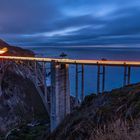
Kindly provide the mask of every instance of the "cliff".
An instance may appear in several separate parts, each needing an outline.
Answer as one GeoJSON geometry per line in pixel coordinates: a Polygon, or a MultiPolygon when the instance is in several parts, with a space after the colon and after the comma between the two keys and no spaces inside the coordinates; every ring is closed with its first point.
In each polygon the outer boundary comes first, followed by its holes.
{"type": "MultiPolygon", "coordinates": [[[[46,122],[49,120],[48,115],[37,90],[34,82],[28,77],[33,75],[32,74],[28,75],[28,67],[26,63],[27,62],[12,62],[8,63],[6,60],[4,63],[5,66],[0,69],[0,135],[1,137],[13,129],[18,128],[23,125],[37,121],[46,120],[46,122]]],[[[0,41],[0,48],[7,47],[8,51],[6,55],[14,55],[19,56],[17,55],[28,56],[34,56],[34,53],[28,50],[13,46],[8,45],[8,44],[1,40],[0,41]]],[[[3,66],[2,62],[0,62],[0,66],[3,66]]],[[[29,64],[32,65],[32,64],[33,63],[29,64]]]]}
{"type": "Polygon", "coordinates": [[[112,90],[111,92],[107,92],[97,96],[93,94],[94,95],[87,96],[82,104],[78,109],[68,116],[65,119],[62,123],[49,137],[45,139],[50,140],[63,140],[61,139],[68,140],[134,140],[132,139],[139,140],[140,138],[140,105],[140,84],[136,84],[134,85],[126,86],[126,87],[118,89],[112,90]]]}

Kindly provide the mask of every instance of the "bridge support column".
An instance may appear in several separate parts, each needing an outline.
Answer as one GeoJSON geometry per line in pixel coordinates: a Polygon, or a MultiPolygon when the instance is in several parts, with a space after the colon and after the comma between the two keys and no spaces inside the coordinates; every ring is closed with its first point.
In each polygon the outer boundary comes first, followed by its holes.
{"type": "Polygon", "coordinates": [[[75,86],[75,90],[76,94],[75,98],[76,100],[75,105],[78,106],[78,100],[79,102],[78,95],[79,91],[78,90],[78,84],[79,86],[78,81],[78,72],[79,74],[78,69],[78,64],[76,64],[75,75],[75,83],[76,81],[75,86]]]}
{"type": "Polygon", "coordinates": [[[105,89],[105,66],[102,66],[102,71],[101,69],[101,65],[98,65],[97,78],[97,93],[98,95],[101,91],[103,93],[105,89]],[[100,81],[101,79],[99,78],[102,78],[102,81],[100,81]],[[102,86],[102,87],[101,88],[101,86],[102,86]]]}
{"type": "Polygon", "coordinates": [[[70,94],[69,79],[69,75],[68,71],[69,65],[67,64],[59,64],[54,61],[51,64],[51,118],[50,116],[51,122],[51,131],[53,131],[65,117],[66,115],[70,113],[70,94]]]}
{"type": "Polygon", "coordinates": [[[124,81],[123,85],[125,86],[130,84],[130,80],[131,72],[131,67],[129,66],[125,66],[124,69],[124,81]]]}
{"type": "Polygon", "coordinates": [[[37,68],[37,62],[35,60],[34,65],[34,67],[35,79],[36,84],[39,84],[37,82],[38,78],[36,77],[38,77],[37,68]]]}
{"type": "Polygon", "coordinates": [[[84,64],[82,64],[82,69],[81,82],[81,88],[82,86],[81,92],[82,90],[81,97],[81,101],[85,100],[84,99],[84,64]]]}
{"type": "Polygon", "coordinates": [[[45,100],[48,104],[48,99],[47,90],[46,77],[46,63],[44,61],[43,63],[42,67],[43,65],[42,70],[43,76],[43,80],[44,92],[45,100]]]}

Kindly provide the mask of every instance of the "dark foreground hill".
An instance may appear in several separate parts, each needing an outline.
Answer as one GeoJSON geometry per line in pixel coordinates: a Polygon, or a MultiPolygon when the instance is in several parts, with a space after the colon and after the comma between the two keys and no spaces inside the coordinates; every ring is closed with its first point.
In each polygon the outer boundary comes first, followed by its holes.
{"type": "Polygon", "coordinates": [[[47,138],[47,140],[139,140],[140,138],[140,84],[135,84],[137,85],[132,85],[122,88],[114,90],[110,91],[112,92],[105,93],[101,95],[95,96],[97,95],[91,95],[86,97],[85,100],[81,106],[74,112],[68,116],[67,116],[63,122],[50,137],[47,138]]]}

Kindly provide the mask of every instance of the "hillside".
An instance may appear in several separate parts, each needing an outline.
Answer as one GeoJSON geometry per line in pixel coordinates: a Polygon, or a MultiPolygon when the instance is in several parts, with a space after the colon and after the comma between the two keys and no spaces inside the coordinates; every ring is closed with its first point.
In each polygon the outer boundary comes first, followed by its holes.
{"type": "Polygon", "coordinates": [[[140,84],[134,84],[136,85],[131,85],[123,88],[112,90],[111,92],[107,92],[97,96],[95,95],[94,94],[86,97],[85,100],[81,106],[74,112],[68,116],[66,118],[63,122],[50,137],[47,138],[47,140],[80,140],[135,140],[133,139],[138,140],[140,139],[140,84]]]}
{"type": "MultiPolygon", "coordinates": [[[[27,66],[26,62],[12,62],[8,63],[6,60],[4,68],[0,68],[0,140],[2,139],[2,138],[5,134],[7,135],[11,133],[11,131],[20,127],[25,126],[28,124],[33,125],[38,124],[41,120],[41,123],[43,119],[44,123],[44,124],[49,123],[49,120],[47,112],[43,104],[37,89],[36,88],[34,81],[31,80],[30,77],[33,76],[33,73],[29,74],[28,75],[29,69],[27,66]]],[[[4,42],[4,41],[0,40],[0,44],[1,48],[2,48],[6,46],[9,50],[7,54],[10,55],[14,55],[19,56],[17,55],[28,56],[34,56],[34,53],[28,50],[23,49],[18,47],[11,46],[4,42]]],[[[0,65],[2,65],[1,63],[0,61],[0,65]]]]}
{"type": "Polygon", "coordinates": [[[8,48],[8,52],[5,52],[7,53],[3,55],[19,56],[34,56],[34,53],[32,51],[25,49],[19,47],[13,46],[10,45],[1,39],[0,40],[0,49],[6,47],[8,48]]]}

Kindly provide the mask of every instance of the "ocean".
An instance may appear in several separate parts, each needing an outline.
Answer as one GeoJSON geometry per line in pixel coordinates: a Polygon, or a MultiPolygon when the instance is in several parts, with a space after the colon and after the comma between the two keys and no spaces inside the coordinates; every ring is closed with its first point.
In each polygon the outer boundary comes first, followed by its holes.
{"type": "MultiPolygon", "coordinates": [[[[68,56],[68,58],[83,59],[100,59],[104,58],[108,60],[133,60],[140,61],[140,48],[120,48],[114,47],[116,48],[110,47],[84,47],[35,47],[31,49],[39,56],[42,57],[59,57],[59,55],[63,52],[67,54],[68,56]]],[[[123,81],[124,77],[123,76],[124,72],[124,68],[122,67],[113,67],[107,66],[109,67],[106,67],[105,88],[105,91],[109,91],[113,89],[118,88],[123,86],[123,81]]],[[[85,66],[85,76],[84,74],[85,82],[85,95],[91,94],[92,93],[96,93],[97,89],[97,67],[95,66],[85,66]]],[[[75,66],[71,65],[69,70],[70,82],[71,95],[75,95],[75,66]]],[[[131,73],[131,83],[135,83],[140,82],[140,68],[136,67],[138,68],[132,68],[131,73]]],[[[81,92],[81,75],[79,72],[79,96],[80,98],[81,92]]],[[[79,70],[80,72],[81,67],[79,64],[79,70]]]]}

